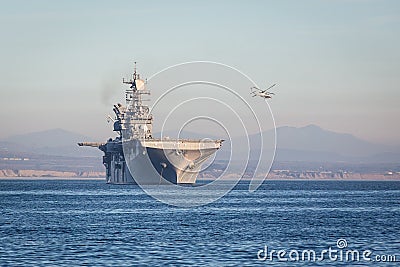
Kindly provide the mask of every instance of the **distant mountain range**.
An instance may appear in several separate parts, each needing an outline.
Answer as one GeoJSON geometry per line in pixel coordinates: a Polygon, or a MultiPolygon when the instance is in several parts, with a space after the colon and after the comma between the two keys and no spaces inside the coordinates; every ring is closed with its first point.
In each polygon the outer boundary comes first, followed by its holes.
{"type": "MultiPolygon", "coordinates": [[[[392,163],[400,162],[400,147],[392,147],[384,145],[376,144],[362,140],[350,134],[336,132],[325,130],[315,125],[311,125],[303,127],[292,127],[286,126],[277,128],[277,149],[275,159],[277,161],[301,161],[324,162],[338,162],[342,161],[351,162],[394,162],[392,163]]],[[[100,157],[103,153],[96,149],[78,147],[77,143],[81,141],[99,141],[92,138],[79,134],[61,129],[53,129],[45,131],[21,135],[17,135],[2,139],[0,139],[0,150],[1,154],[14,153],[30,153],[46,155],[70,156],[81,157],[96,156],[100,157]]],[[[219,139],[215,136],[206,136],[195,133],[186,132],[180,137],[189,138],[200,138],[205,137],[219,139]]],[[[227,158],[230,152],[222,149],[218,158],[227,158]]],[[[254,151],[259,150],[257,142],[251,142],[251,149],[254,151]]],[[[274,131],[272,130],[263,133],[269,138],[272,138],[274,131]]],[[[248,136],[250,140],[255,140],[260,137],[258,134],[248,136]]],[[[224,148],[230,148],[226,142],[224,148]]],[[[175,137],[172,133],[171,137],[175,137]]]]}
{"type": "Polygon", "coordinates": [[[364,156],[380,152],[386,152],[386,150],[391,148],[385,146],[371,143],[360,139],[350,134],[333,132],[331,131],[325,130],[315,125],[309,125],[300,128],[285,126],[277,129],[277,135],[278,147],[281,149],[300,150],[317,151],[327,152],[357,157],[364,156]]]}
{"type": "Polygon", "coordinates": [[[45,155],[85,157],[92,156],[101,156],[102,152],[97,149],[83,148],[77,146],[78,142],[86,141],[90,142],[97,141],[93,138],[69,131],[61,129],[52,129],[50,130],[11,136],[0,140],[0,151],[2,154],[7,153],[11,153],[38,154],[45,155]]]}
{"type": "Polygon", "coordinates": [[[400,162],[400,147],[396,147],[372,143],[358,138],[350,134],[345,133],[341,133],[325,130],[315,125],[310,125],[298,128],[286,126],[277,128],[277,147],[276,160],[285,161],[299,160],[306,161],[324,161],[328,162],[339,161],[366,162],[400,162]]]}
{"type": "MultiPolygon", "coordinates": [[[[316,125],[310,125],[303,127],[295,127],[285,126],[276,128],[277,146],[275,157],[275,161],[302,161],[325,162],[362,162],[367,163],[386,162],[400,162],[400,147],[393,147],[385,145],[372,143],[361,139],[347,133],[339,133],[323,129],[316,125]]],[[[264,133],[268,136],[273,134],[273,129],[264,133]]]]}

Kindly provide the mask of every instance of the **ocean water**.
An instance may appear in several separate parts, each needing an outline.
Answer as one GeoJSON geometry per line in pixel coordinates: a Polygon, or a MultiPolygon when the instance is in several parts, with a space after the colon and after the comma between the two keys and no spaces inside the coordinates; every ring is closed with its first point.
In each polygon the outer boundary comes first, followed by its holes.
{"type": "MultiPolygon", "coordinates": [[[[254,193],[248,192],[248,183],[242,182],[226,196],[209,205],[193,208],[178,208],[166,205],[148,196],[139,188],[133,185],[127,186],[109,185],[101,181],[7,180],[0,180],[0,266],[216,266],[260,266],[325,265],[359,266],[377,264],[381,266],[396,265],[400,263],[400,181],[267,181],[254,193]],[[357,251],[361,254],[368,250],[372,252],[366,259],[348,260],[343,256],[348,250],[357,251]],[[300,257],[305,250],[316,251],[317,259],[300,257]],[[337,249],[336,260],[325,253],[318,259],[323,250],[337,249]],[[286,254],[278,260],[276,253],[269,257],[271,250],[284,250],[286,254]],[[395,256],[398,263],[389,262],[395,256]],[[299,259],[293,250],[300,254],[299,259]]],[[[169,190],[165,186],[159,190],[169,190]]]]}

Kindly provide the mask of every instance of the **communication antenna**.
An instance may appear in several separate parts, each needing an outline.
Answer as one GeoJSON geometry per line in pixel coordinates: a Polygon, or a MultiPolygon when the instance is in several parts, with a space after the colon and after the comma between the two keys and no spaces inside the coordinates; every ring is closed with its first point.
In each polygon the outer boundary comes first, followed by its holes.
{"type": "Polygon", "coordinates": [[[136,80],[137,76],[137,70],[136,72],[137,68],[137,63],[138,62],[134,61],[134,70],[133,79],[136,80]]]}

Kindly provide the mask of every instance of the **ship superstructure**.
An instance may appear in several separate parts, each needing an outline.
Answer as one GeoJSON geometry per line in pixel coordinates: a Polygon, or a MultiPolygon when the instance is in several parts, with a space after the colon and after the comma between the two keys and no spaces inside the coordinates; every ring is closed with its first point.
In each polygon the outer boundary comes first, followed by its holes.
{"type": "Polygon", "coordinates": [[[143,95],[150,95],[150,91],[146,87],[146,82],[142,80],[136,70],[136,62],[134,72],[131,79],[122,81],[130,87],[125,90],[125,105],[119,104],[114,105],[113,110],[115,114],[115,118],[110,118],[114,121],[113,130],[119,134],[115,139],[110,138],[106,143],[77,143],[81,146],[88,146],[97,147],[104,152],[103,163],[106,168],[106,178],[108,183],[127,184],[135,183],[144,184],[164,184],[168,183],[179,184],[194,184],[203,163],[221,147],[223,140],[209,140],[154,138],[153,135],[153,117],[148,106],[143,104],[143,95]]]}

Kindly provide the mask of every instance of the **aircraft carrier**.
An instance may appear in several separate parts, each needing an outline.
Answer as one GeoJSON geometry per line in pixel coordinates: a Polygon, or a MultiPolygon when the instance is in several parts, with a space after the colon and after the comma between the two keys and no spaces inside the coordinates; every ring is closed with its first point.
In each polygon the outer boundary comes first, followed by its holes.
{"type": "Polygon", "coordinates": [[[136,64],[135,62],[134,72],[131,79],[122,81],[129,86],[125,92],[125,105],[119,104],[114,105],[113,110],[115,114],[115,118],[109,118],[114,121],[113,130],[119,134],[115,139],[110,138],[106,143],[94,143],[86,142],[78,143],[79,146],[85,146],[96,147],[104,152],[103,163],[106,169],[106,177],[107,183],[118,184],[138,184],[142,185],[157,184],[194,184],[203,163],[221,147],[223,140],[217,140],[203,139],[204,140],[187,139],[153,138],[153,117],[148,106],[143,104],[143,95],[150,95],[150,91],[146,87],[146,83],[136,71],[136,64]]]}

